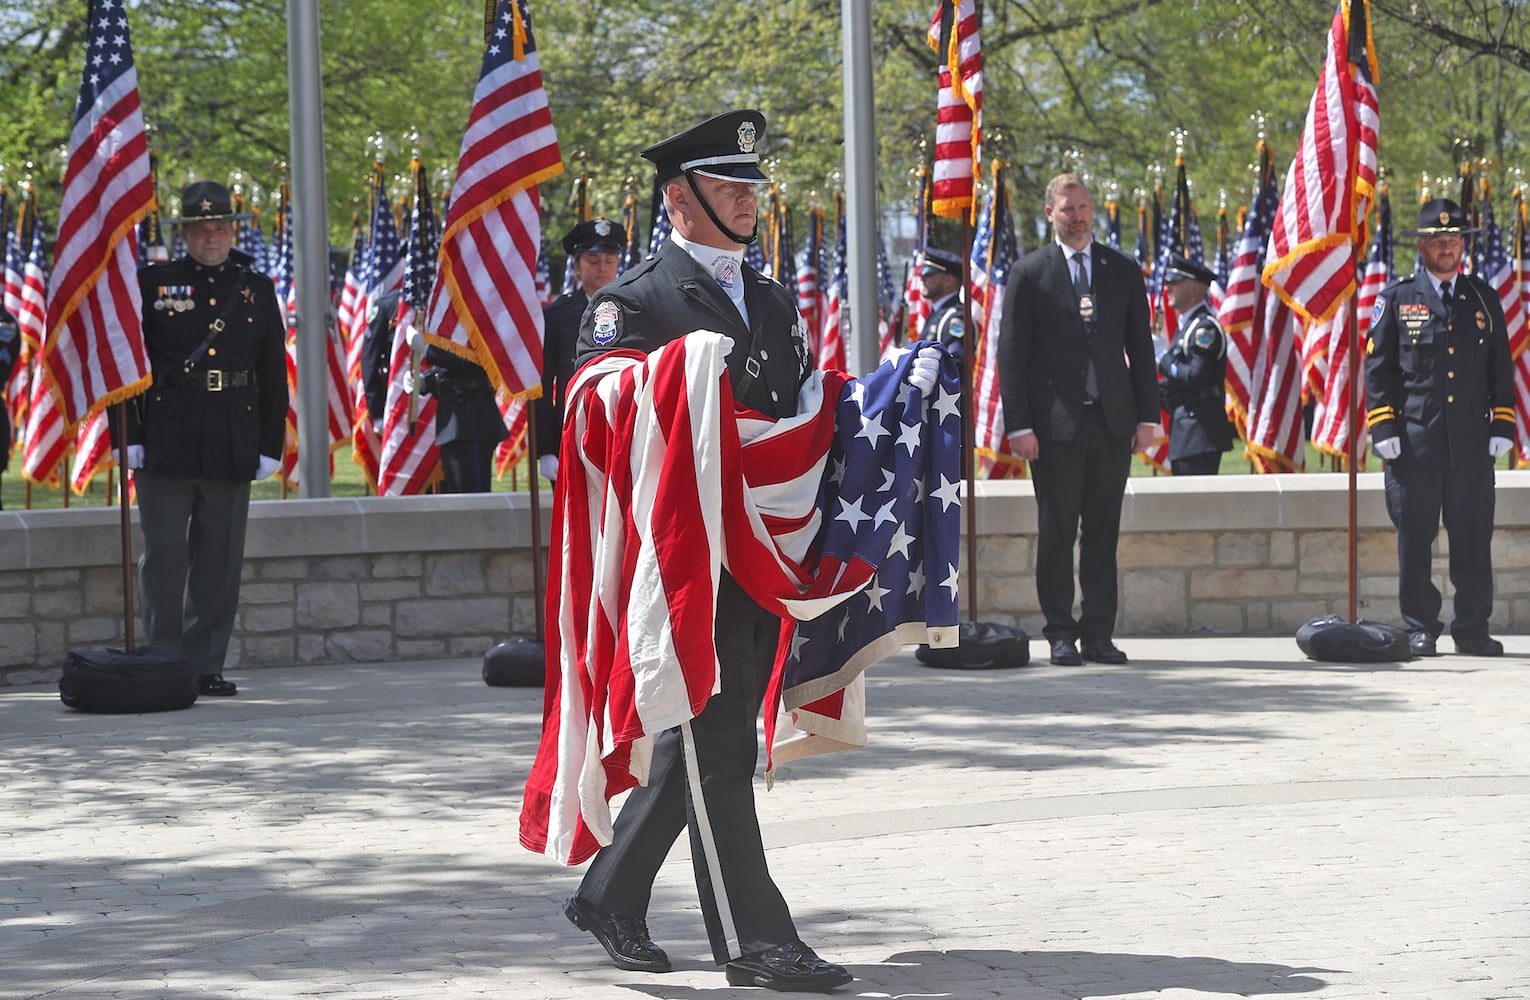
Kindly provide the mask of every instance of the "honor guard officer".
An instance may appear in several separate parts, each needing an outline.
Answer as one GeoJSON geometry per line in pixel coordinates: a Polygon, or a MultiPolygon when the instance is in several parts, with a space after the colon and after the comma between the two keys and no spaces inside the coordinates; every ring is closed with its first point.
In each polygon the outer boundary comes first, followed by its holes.
{"type": "Polygon", "coordinates": [[[1494,461],[1512,447],[1516,422],[1511,359],[1504,317],[1496,290],[1476,276],[1460,273],[1465,234],[1472,233],[1462,208],[1447,199],[1432,199],[1422,207],[1417,231],[1418,270],[1387,287],[1375,301],[1365,359],[1365,384],[1373,449],[1384,461],[1387,510],[1398,531],[1399,603],[1413,651],[1420,656],[1436,656],[1443,598],[1431,578],[1432,546],[1442,519],[1449,538],[1449,576],[1455,592],[1451,632],[1456,650],[1469,655],[1499,656],[1504,647],[1487,632],[1493,601],[1491,546],[1494,516],[1494,461]]]}
{"type": "MultiPolygon", "coordinates": [[[[752,789],[758,754],[757,724],[782,624],[724,572],[717,591],[715,636],[720,688],[687,726],[655,735],[647,784],[634,788],[615,821],[612,843],[597,852],[575,896],[565,902],[565,913],[575,925],[593,934],[620,969],[669,972],[670,960],[650,937],[645,920],[655,876],[681,831],[690,827],[692,861],[711,948],[729,983],[787,991],[827,991],[853,980],[843,967],[824,961],[800,940],[785,901],[767,869],[752,789]]],[[[757,237],[757,186],[768,181],[758,166],[767,123],[759,111],[743,110],[719,115],[641,151],[653,163],[674,231],[663,247],[594,295],[579,330],[579,364],[616,349],[649,353],[695,330],[718,331],[733,341],[725,363],[736,400],[775,418],[795,415],[799,389],[813,368],[792,294],[745,263],[742,250],[757,237]]]]}
{"type": "Polygon", "coordinates": [[[619,255],[623,251],[626,235],[624,228],[604,217],[578,223],[563,238],[563,248],[573,262],[577,285],[573,291],[562,295],[544,308],[544,331],[542,395],[537,402],[537,450],[541,475],[550,480],[556,479],[564,409],[563,395],[574,374],[580,322],[592,295],[616,278],[619,255]]]}
{"type": "Polygon", "coordinates": [[[126,429],[113,428],[117,444],[126,443],[126,466],[137,470],[134,479],[144,539],[139,571],[142,612],[148,644],[182,650],[200,673],[202,694],[234,695],[237,687],[221,675],[237,609],[251,480],[269,477],[280,465],[288,406],[284,320],[271,278],[252,269],[252,258],[232,248],[234,214],[226,187],[202,180],[187,187],[182,194],[183,218],[169,221],[181,224],[188,256],[139,269],[144,334],[152,373],[151,388],[128,404],[126,429]]]}
{"type": "Polygon", "coordinates": [[[937,248],[925,248],[920,277],[924,296],[931,304],[931,312],[922,328],[920,339],[937,342],[955,352],[962,351],[965,318],[962,299],[959,293],[962,273],[962,261],[959,255],[937,248]]]}
{"type": "Polygon", "coordinates": [[[1165,409],[1171,413],[1169,459],[1173,476],[1217,474],[1222,453],[1232,448],[1233,427],[1226,413],[1225,387],[1226,349],[1225,335],[1207,305],[1206,294],[1216,277],[1209,269],[1182,256],[1173,255],[1163,277],[1170,301],[1179,318],[1180,332],[1157,366],[1163,378],[1159,386],[1165,409]]]}

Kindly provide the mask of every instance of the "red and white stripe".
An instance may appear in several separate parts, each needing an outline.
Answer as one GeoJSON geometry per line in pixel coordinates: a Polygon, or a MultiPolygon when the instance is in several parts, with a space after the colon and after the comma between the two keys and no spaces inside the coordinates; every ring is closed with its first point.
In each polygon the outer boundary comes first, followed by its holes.
{"type": "Polygon", "coordinates": [[[1256,312],[1258,350],[1251,381],[1255,391],[1250,399],[1246,429],[1247,453],[1259,473],[1302,471],[1305,463],[1301,396],[1302,370],[1300,346],[1301,324],[1293,310],[1273,293],[1266,291],[1256,312]]]}
{"type": "Polygon", "coordinates": [[[417,312],[400,298],[399,315],[394,327],[385,418],[382,434],[378,484],[379,495],[399,496],[421,493],[441,476],[439,454],[435,444],[435,421],[436,399],[421,393],[416,395],[414,420],[410,420],[410,394],[403,390],[403,374],[411,369],[412,352],[408,340],[408,333],[415,324],[417,312]]]}
{"type": "Polygon", "coordinates": [[[1349,62],[1351,18],[1360,13],[1356,28],[1368,32],[1368,0],[1341,0],[1330,27],[1323,69],[1311,100],[1298,151],[1288,171],[1282,199],[1274,221],[1263,282],[1281,297],[1305,325],[1328,320],[1355,288],[1354,259],[1366,245],[1365,218],[1375,192],[1379,111],[1374,81],[1376,69],[1369,38],[1364,38],[1364,66],[1349,62]]]}
{"type": "Polygon", "coordinates": [[[69,483],[75,494],[83,496],[97,474],[115,465],[111,453],[106,410],[96,411],[80,422],[74,449],[74,454],[69,483]]]}
{"type": "Polygon", "coordinates": [[[931,210],[941,217],[956,218],[975,210],[975,181],[981,166],[981,117],[983,94],[983,66],[978,13],[975,0],[941,0],[928,33],[930,44],[940,57],[936,137],[932,179],[931,210]],[[952,23],[947,49],[941,52],[942,22],[949,13],[952,23]]]}

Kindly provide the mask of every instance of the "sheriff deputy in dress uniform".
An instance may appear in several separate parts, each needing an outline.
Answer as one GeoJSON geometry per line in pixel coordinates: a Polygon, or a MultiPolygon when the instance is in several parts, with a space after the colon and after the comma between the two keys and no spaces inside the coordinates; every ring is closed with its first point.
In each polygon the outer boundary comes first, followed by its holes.
{"type": "Polygon", "coordinates": [[[1460,207],[1447,199],[1433,199],[1421,207],[1417,235],[1418,270],[1392,284],[1378,296],[1371,319],[1365,364],[1365,384],[1373,449],[1384,461],[1387,510],[1398,531],[1399,603],[1415,655],[1438,656],[1436,640],[1441,631],[1442,596],[1431,578],[1432,546],[1442,519],[1449,538],[1449,575],[1455,592],[1451,632],[1456,651],[1470,655],[1499,656],[1504,647],[1487,632],[1494,598],[1491,549],[1494,515],[1494,461],[1512,447],[1516,422],[1511,359],[1504,317],[1496,290],[1476,276],[1460,274],[1465,235],[1472,232],[1460,207]]]}
{"type": "Polygon", "coordinates": [[[183,190],[181,226],[188,255],[175,261],[147,265],[139,270],[144,333],[152,375],[151,387],[127,406],[126,429],[114,429],[116,441],[126,441],[126,466],[137,470],[134,480],[145,546],[138,567],[142,613],[148,644],[182,650],[200,674],[200,691],[208,695],[234,695],[238,688],[221,675],[237,609],[251,480],[269,477],[280,465],[288,406],[283,317],[271,278],[252,269],[253,259],[232,248],[234,212],[225,186],[202,180],[183,190]]]}
{"type": "MultiPolygon", "coordinates": [[[[758,755],[757,723],[780,632],[781,621],[751,600],[726,571],[717,590],[715,636],[720,688],[688,726],[655,735],[647,784],[634,788],[615,821],[613,841],[596,854],[575,896],[565,902],[565,913],[575,925],[593,934],[620,969],[669,972],[670,960],[649,934],[645,920],[655,877],[678,835],[689,826],[695,875],[712,952],[731,984],[792,991],[827,991],[853,980],[843,967],[822,960],[800,939],[785,901],[766,866],[752,786],[758,755]]],[[[768,181],[758,166],[767,123],[760,111],[744,110],[719,115],[642,151],[653,164],[674,231],[666,245],[594,295],[580,326],[578,364],[617,348],[649,353],[695,330],[718,331],[733,341],[725,365],[737,400],[772,417],[795,415],[799,390],[814,367],[791,293],[745,263],[743,249],[757,237],[757,186],[768,181]]]]}
{"type": "Polygon", "coordinates": [[[925,248],[920,274],[923,293],[927,301],[931,301],[931,311],[921,331],[920,339],[937,342],[955,352],[962,351],[965,315],[960,292],[962,261],[959,255],[935,247],[925,248]]]}
{"type": "Polygon", "coordinates": [[[1222,454],[1232,448],[1233,428],[1225,409],[1226,340],[1223,332],[1207,305],[1206,294],[1215,277],[1214,272],[1180,255],[1173,255],[1163,277],[1171,305],[1180,319],[1179,336],[1159,360],[1160,389],[1165,409],[1171,413],[1169,459],[1173,476],[1217,474],[1222,454]]]}
{"type": "Polygon", "coordinates": [[[618,261],[626,236],[624,228],[603,217],[579,222],[563,238],[563,248],[572,260],[578,287],[558,298],[544,308],[544,333],[542,395],[536,404],[538,463],[542,475],[549,480],[556,480],[564,409],[563,395],[574,374],[580,323],[591,297],[600,289],[616,278],[618,261]]]}

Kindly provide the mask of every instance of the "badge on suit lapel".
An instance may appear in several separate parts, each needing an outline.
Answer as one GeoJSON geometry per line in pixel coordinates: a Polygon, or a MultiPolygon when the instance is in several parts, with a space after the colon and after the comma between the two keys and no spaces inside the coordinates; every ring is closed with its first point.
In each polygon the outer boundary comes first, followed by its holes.
{"type": "Polygon", "coordinates": [[[1092,294],[1079,295],[1078,301],[1079,313],[1082,319],[1088,322],[1094,318],[1095,310],[1095,306],[1092,294]]]}

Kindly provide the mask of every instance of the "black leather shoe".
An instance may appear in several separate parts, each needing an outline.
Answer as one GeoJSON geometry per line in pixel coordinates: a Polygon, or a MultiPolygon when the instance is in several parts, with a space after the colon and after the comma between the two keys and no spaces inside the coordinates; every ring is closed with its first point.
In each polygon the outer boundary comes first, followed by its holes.
{"type": "Polygon", "coordinates": [[[1087,660],[1104,664],[1120,665],[1129,662],[1126,654],[1112,643],[1111,639],[1104,639],[1094,642],[1085,641],[1081,645],[1082,657],[1087,660]]]}
{"type": "Polygon", "coordinates": [[[1051,641],[1051,649],[1050,662],[1055,665],[1063,665],[1072,666],[1079,665],[1083,662],[1074,641],[1070,639],[1060,639],[1051,641]]]}
{"type": "MultiPolygon", "coordinates": [[[[1435,636],[1426,631],[1415,631],[1409,633],[1409,645],[1415,656],[1424,657],[1432,657],[1440,655],[1437,649],[1435,636]]],[[[1457,643],[1457,649],[1461,648],[1457,643]]]]}
{"type": "Polygon", "coordinates": [[[220,674],[208,674],[199,676],[199,690],[202,695],[217,696],[231,696],[237,694],[237,685],[233,682],[225,680],[220,674]]]}
{"type": "Polygon", "coordinates": [[[577,928],[590,932],[604,948],[616,966],[623,970],[663,973],[671,971],[671,963],[666,953],[652,941],[644,918],[601,913],[576,896],[565,901],[563,909],[566,916],[577,928]]]}
{"type": "Polygon", "coordinates": [[[781,992],[826,992],[852,982],[854,977],[842,966],[824,961],[802,942],[794,941],[774,947],[758,954],[729,962],[726,968],[726,980],[730,985],[760,987],[781,992]]]}
{"type": "Polygon", "coordinates": [[[1494,657],[1502,655],[1504,648],[1501,642],[1486,635],[1480,636],[1469,636],[1453,637],[1454,645],[1457,652],[1466,655],[1494,657]]]}

